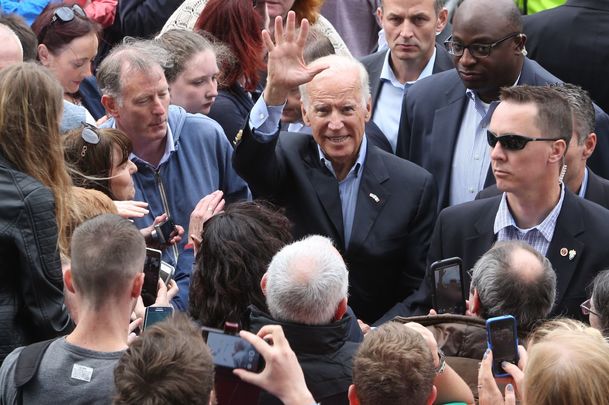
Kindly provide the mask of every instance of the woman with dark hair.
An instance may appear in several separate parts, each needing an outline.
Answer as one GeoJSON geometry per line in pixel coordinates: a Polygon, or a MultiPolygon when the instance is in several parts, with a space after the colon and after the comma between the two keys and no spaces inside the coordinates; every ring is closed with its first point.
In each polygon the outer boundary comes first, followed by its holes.
{"type": "Polygon", "coordinates": [[[33,63],[19,63],[0,70],[0,196],[0,307],[0,364],[14,348],[68,333],[72,325],[63,302],[63,287],[59,251],[67,251],[68,239],[66,235],[69,219],[71,184],[63,158],[58,123],[62,108],[62,89],[48,71],[33,63]]]}
{"type": "Polygon", "coordinates": [[[38,60],[51,71],[63,87],[64,111],[61,127],[62,132],[79,126],[79,121],[86,121],[94,125],[95,121],[87,109],[81,106],[81,100],[79,89],[81,82],[88,76],[92,75],[91,67],[98,50],[98,39],[100,28],[98,24],[88,18],[83,9],[77,4],[69,6],[63,3],[50,3],[31,25],[38,39],[38,60]]]}
{"type": "Polygon", "coordinates": [[[233,204],[206,221],[201,237],[202,241],[197,252],[189,294],[189,312],[192,317],[203,325],[222,329],[226,321],[239,323],[245,330],[249,324],[247,307],[252,304],[259,308],[266,309],[265,299],[260,286],[260,282],[274,254],[291,241],[290,224],[287,218],[273,207],[257,202],[242,202],[233,204]]]}
{"type": "Polygon", "coordinates": [[[233,58],[220,61],[222,74],[219,94],[208,115],[221,125],[230,142],[233,143],[238,132],[243,128],[246,119],[254,104],[251,92],[255,92],[260,81],[260,76],[266,67],[264,60],[264,47],[260,28],[261,24],[260,16],[256,13],[250,2],[239,0],[209,0],[199,17],[194,27],[195,31],[201,30],[211,34],[231,50],[233,58]],[[238,29],[226,29],[226,27],[238,27],[238,29]]]}
{"type": "Polygon", "coordinates": [[[598,273],[594,279],[592,284],[593,286],[592,294],[590,299],[581,304],[583,314],[589,316],[589,321],[591,326],[601,331],[604,337],[609,337],[609,270],[605,270],[598,273]]]}

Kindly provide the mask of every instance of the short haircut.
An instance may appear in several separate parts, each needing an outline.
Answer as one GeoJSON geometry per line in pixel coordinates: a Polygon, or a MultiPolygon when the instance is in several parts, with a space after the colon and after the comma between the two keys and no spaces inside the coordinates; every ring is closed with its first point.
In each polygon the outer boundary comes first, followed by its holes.
{"type": "Polygon", "coordinates": [[[172,62],[169,67],[165,69],[165,75],[168,82],[173,83],[177,78],[185,69],[188,62],[197,54],[201,52],[209,51],[215,54],[213,44],[201,34],[186,30],[176,29],[172,29],[162,34],[157,40],[170,54],[172,62]]]}
{"type": "Polygon", "coordinates": [[[593,103],[587,91],[576,85],[568,83],[559,83],[552,86],[566,98],[571,108],[573,116],[573,128],[577,135],[577,141],[578,145],[583,145],[589,134],[595,132],[595,112],[593,103]]]}
{"type": "Polygon", "coordinates": [[[573,405],[599,405],[606,404],[609,397],[609,384],[607,384],[607,375],[609,375],[609,345],[604,339],[579,331],[569,331],[559,330],[548,335],[543,341],[532,346],[528,353],[528,360],[524,375],[524,397],[529,404],[544,405],[566,404],[573,405]]]}
{"type": "Polygon", "coordinates": [[[174,404],[208,404],[214,381],[214,366],[211,354],[201,335],[200,329],[182,313],[176,313],[173,317],[158,323],[145,330],[139,338],[134,341],[120,359],[114,372],[116,391],[113,401],[114,405],[149,405],[174,404]]]}
{"type": "MultiPolygon", "coordinates": [[[[438,15],[444,6],[446,1],[447,0],[433,0],[434,6],[434,10],[436,15],[438,15]]],[[[380,8],[382,9],[383,7],[383,0],[380,0],[379,3],[380,8]]]]}
{"type": "Polygon", "coordinates": [[[125,43],[114,48],[99,66],[96,74],[98,85],[103,95],[111,96],[120,102],[122,99],[122,83],[125,73],[138,72],[149,72],[157,66],[165,70],[171,67],[171,59],[169,53],[155,41],[151,40],[138,40],[125,43]]]}
{"type": "Polygon", "coordinates": [[[516,317],[520,329],[531,330],[535,323],[546,318],[550,313],[554,305],[556,294],[556,275],[549,260],[525,242],[519,241],[504,241],[497,243],[478,260],[474,266],[470,287],[471,291],[477,290],[481,306],[480,316],[485,319],[492,317],[510,314],[516,317]],[[542,272],[534,277],[523,274],[530,273],[530,269],[515,269],[513,265],[513,256],[517,250],[523,250],[531,254],[535,260],[534,266],[542,267],[542,272]]]}
{"type": "Polygon", "coordinates": [[[605,336],[609,337],[609,270],[605,270],[598,273],[593,282],[592,300],[594,304],[595,309],[598,314],[602,329],[601,331],[605,336]]]}
{"type": "Polygon", "coordinates": [[[552,87],[546,86],[517,85],[519,86],[505,87],[502,88],[500,98],[502,102],[509,102],[519,104],[534,104],[537,108],[537,126],[543,132],[543,137],[550,138],[559,138],[565,140],[568,146],[572,133],[572,120],[571,108],[567,100],[559,91],[552,87]]]}
{"type": "Polygon", "coordinates": [[[191,284],[189,290],[189,314],[202,325],[223,329],[226,321],[239,323],[244,330],[249,323],[248,305],[254,305],[262,310],[266,309],[265,298],[260,286],[261,280],[274,255],[283,247],[292,241],[290,222],[279,209],[260,201],[253,202],[240,202],[231,204],[222,212],[210,218],[205,224],[201,237],[202,241],[192,273],[191,284]]]}
{"type": "MultiPolygon", "coordinates": [[[[315,60],[308,65],[312,67],[323,64],[327,64],[329,68],[318,74],[316,77],[320,76],[333,75],[337,76],[337,78],[346,71],[356,70],[358,73],[362,106],[366,106],[370,96],[370,91],[369,78],[366,68],[358,61],[350,57],[339,55],[329,55],[315,60]]],[[[299,86],[302,104],[307,108],[309,104],[308,87],[309,82],[299,86]]]]}
{"type": "Polygon", "coordinates": [[[310,236],[286,246],[273,257],[267,272],[266,297],[267,305],[271,316],[277,320],[312,325],[322,325],[332,322],[339,304],[347,296],[348,286],[348,273],[344,261],[330,239],[322,236],[310,236]]]}
{"type": "Polygon", "coordinates": [[[139,273],[143,271],[145,252],[145,245],[144,238],[137,228],[128,220],[113,214],[104,214],[89,220],[80,225],[74,232],[71,243],[72,273],[77,292],[80,291],[82,298],[92,305],[99,307],[124,293],[125,288],[131,288],[131,281],[139,273]]]}
{"type": "Polygon", "coordinates": [[[308,34],[303,54],[305,63],[310,63],[315,60],[325,56],[336,54],[335,48],[329,38],[325,35],[321,29],[315,27],[311,27],[308,34]]]}
{"type": "Polygon", "coordinates": [[[425,405],[433,388],[433,381],[436,375],[432,354],[420,333],[402,324],[394,322],[389,322],[370,332],[366,335],[353,360],[353,382],[355,386],[357,397],[361,405],[425,405]]]}
{"type": "Polygon", "coordinates": [[[36,35],[29,25],[24,21],[22,17],[17,14],[0,14],[0,23],[4,24],[10,27],[19,38],[23,49],[23,57],[24,61],[35,61],[37,58],[37,49],[38,43],[36,35]]]}

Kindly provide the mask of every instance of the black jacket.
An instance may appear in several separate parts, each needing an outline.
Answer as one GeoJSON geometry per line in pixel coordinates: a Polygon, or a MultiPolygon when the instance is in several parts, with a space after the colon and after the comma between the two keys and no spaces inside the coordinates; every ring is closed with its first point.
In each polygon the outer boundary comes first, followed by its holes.
{"type": "Polygon", "coordinates": [[[58,252],[54,197],[50,190],[31,177],[17,170],[0,155],[0,364],[14,348],[68,333],[73,326],[64,303],[62,275],[61,266],[58,252]]]}
{"type": "MultiPolygon", "coordinates": [[[[347,341],[349,330],[350,316],[346,316],[339,321],[326,325],[313,326],[277,321],[251,305],[250,326],[251,331],[256,333],[265,325],[280,325],[303,370],[306,384],[316,401],[323,405],[348,404],[348,389],[352,381],[352,359],[357,349],[359,344],[347,341]]],[[[259,403],[264,404],[280,403],[276,398],[267,396],[262,397],[259,403]]]]}

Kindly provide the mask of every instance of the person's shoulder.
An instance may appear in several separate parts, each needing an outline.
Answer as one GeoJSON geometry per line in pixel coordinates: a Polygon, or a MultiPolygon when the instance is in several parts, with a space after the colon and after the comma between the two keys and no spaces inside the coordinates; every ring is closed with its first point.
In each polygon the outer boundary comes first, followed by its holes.
{"type": "Polygon", "coordinates": [[[455,68],[453,68],[440,72],[436,73],[416,81],[408,90],[408,96],[413,90],[416,92],[420,92],[425,90],[436,89],[443,92],[446,91],[448,86],[453,86],[457,83],[462,83],[455,68]]]}
{"type": "Polygon", "coordinates": [[[433,179],[431,173],[424,168],[408,160],[387,152],[369,143],[368,144],[370,158],[378,158],[388,169],[390,176],[397,176],[400,178],[416,178],[425,181],[433,179]]]}
{"type": "Polygon", "coordinates": [[[388,50],[383,50],[385,51],[376,52],[366,55],[360,58],[359,57],[359,61],[368,69],[372,64],[379,63],[379,59],[381,64],[383,61],[388,50]]]}
{"type": "Polygon", "coordinates": [[[459,218],[461,222],[462,220],[470,221],[474,218],[477,218],[492,208],[495,212],[499,206],[502,196],[501,194],[496,196],[485,198],[451,206],[442,209],[438,217],[438,221],[454,218],[459,218]]]}
{"type": "Polygon", "coordinates": [[[609,210],[595,202],[573,195],[572,196],[573,203],[579,207],[583,215],[581,217],[584,222],[586,227],[604,228],[606,230],[609,225],[609,210]]]}
{"type": "Polygon", "coordinates": [[[198,140],[202,142],[213,140],[225,140],[228,145],[228,141],[220,124],[208,116],[198,113],[194,114],[186,112],[181,106],[170,105],[168,112],[168,124],[172,132],[175,141],[178,142],[180,140],[184,141],[188,140],[191,141],[198,140]]]}

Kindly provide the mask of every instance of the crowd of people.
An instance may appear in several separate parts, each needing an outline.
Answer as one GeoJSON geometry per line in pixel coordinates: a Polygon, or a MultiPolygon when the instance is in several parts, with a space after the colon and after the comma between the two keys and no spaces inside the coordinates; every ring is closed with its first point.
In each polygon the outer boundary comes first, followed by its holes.
{"type": "Polygon", "coordinates": [[[609,38],[609,7],[601,0],[534,1],[494,0],[145,0],[2,2],[0,32],[0,403],[199,404],[377,405],[390,404],[605,404],[609,395],[609,253],[603,241],[609,227],[609,121],[602,38],[609,38]],[[439,306],[435,269],[447,260],[459,264],[459,313],[445,313],[439,306]],[[513,319],[507,349],[492,338],[494,325],[513,319]],[[173,315],[151,326],[148,315],[159,310],[173,315]],[[571,23],[570,42],[561,44],[566,25],[571,23]],[[159,263],[151,285],[151,263],[159,263]],[[218,341],[237,342],[218,350],[218,341]]]}

